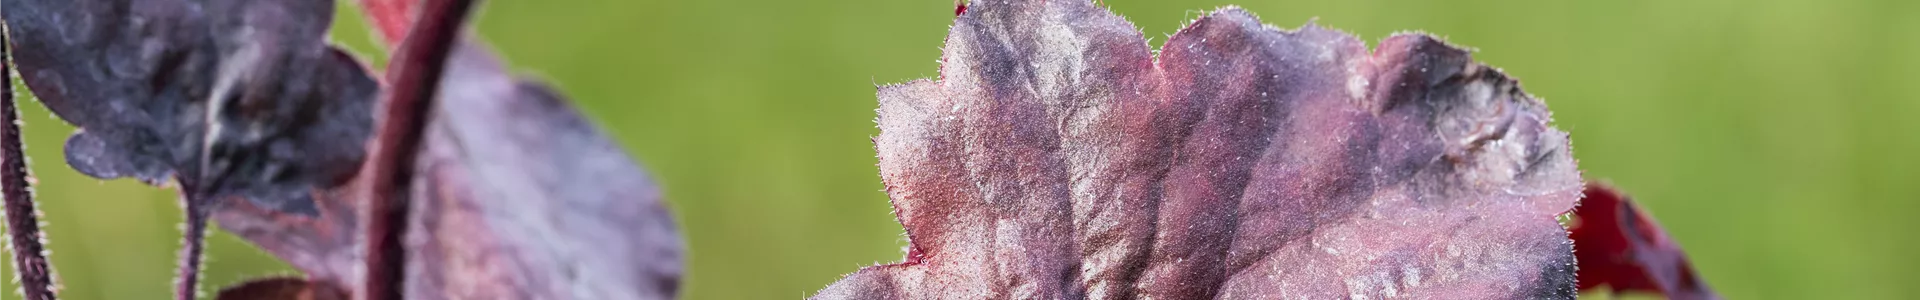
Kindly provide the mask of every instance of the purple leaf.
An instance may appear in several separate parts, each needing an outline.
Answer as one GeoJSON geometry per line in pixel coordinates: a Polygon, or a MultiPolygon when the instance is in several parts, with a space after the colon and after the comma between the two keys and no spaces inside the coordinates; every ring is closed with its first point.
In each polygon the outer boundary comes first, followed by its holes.
{"type": "Polygon", "coordinates": [[[334,7],[330,1],[168,0],[5,0],[3,15],[17,49],[13,54],[24,80],[42,102],[59,117],[83,129],[67,141],[67,162],[81,173],[100,178],[134,177],[152,184],[177,181],[207,199],[242,197],[262,206],[293,213],[314,213],[308,191],[342,184],[357,168],[365,155],[364,142],[371,132],[371,105],[379,87],[358,62],[323,41],[334,7]]]}
{"type": "MultiPolygon", "coordinates": [[[[628,155],[567,103],[558,93],[538,82],[516,78],[477,41],[459,41],[447,61],[412,172],[410,222],[400,227],[407,231],[405,290],[408,299],[452,299],[491,298],[668,299],[676,295],[684,261],[684,246],[652,180],[628,155]]],[[[340,283],[361,294],[364,240],[354,235],[364,231],[364,212],[370,176],[362,176],[338,189],[321,192],[317,202],[322,212],[317,219],[270,213],[259,207],[238,206],[215,216],[221,225],[295,265],[317,281],[340,283]]]]}
{"type": "Polygon", "coordinates": [[[496,59],[476,45],[468,42],[455,50],[420,157],[420,174],[414,185],[415,210],[442,212],[417,216],[409,230],[427,237],[422,244],[409,244],[422,269],[410,273],[410,291],[441,293],[452,299],[472,299],[480,296],[525,295],[514,299],[563,298],[594,299],[669,299],[676,293],[683,266],[682,244],[670,217],[660,202],[660,191],[618,145],[609,140],[569,106],[559,94],[542,84],[510,77],[496,59]],[[476,274],[462,271],[482,267],[492,268],[493,272],[476,274]],[[470,250],[477,246],[495,250],[491,253],[476,253],[470,250]]]}
{"type": "Polygon", "coordinates": [[[176,283],[176,299],[195,299],[206,217],[227,199],[240,199],[284,213],[310,215],[317,213],[310,195],[313,190],[337,186],[351,177],[365,155],[364,143],[370,130],[370,105],[378,86],[358,63],[322,40],[332,18],[332,4],[326,1],[162,0],[141,1],[117,0],[59,1],[5,0],[0,14],[17,49],[12,54],[26,83],[52,112],[84,130],[69,138],[66,159],[75,170],[99,178],[134,177],[151,184],[174,182],[182,188],[187,226],[176,283]]]}
{"type": "MultiPolygon", "coordinates": [[[[398,148],[417,156],[413,163],[364,164],[373,127],[373,104],[382,87],[353,59],[322,41],[334,6],[331,1],[243,0],[0,0],[25,81],[57,115],[85,130],[68,141],[68,162],[78,171],[101,178],[135,177],[153,184],[177,180],[187,197],[190,228],[204,216],[305,272],[306,283],[364,297],[369,200],[373,192],[368,169],[406,169],[408,222],[391,227],[405,235],[403,290],[410,299],[508,298],[513,299],[666,299],[677,294],[685,248],[653,182],[637,163],[547,85],[514,77],[480,42],[462,38],[449,53],[417,59],[447,62],[442,80],[416,85],[439,91],[423,121],[404,129],[422,133],[419,146],[398,148]]],[[[183,264],[181,291],[191,291],[198,268],[183,264]]],[[[386,12],[415,12],[401,1],[386,1],[401,7],[386,12]]],[[[197,249],[187,248],[185,261],[197,261],[197,249]]],[[[405,122],[386,122],[380,126],[410,126],[405,122]]]]}
{"type": "Polygon", "coordinates": [[[1293,32],[1275,29],[1236,7],[1210,13],[1171,36],[1157,58],[1133,25],[1088,1],[1013,1],[974,1],[955,22],[946,41],[941,78],[880,87],[877,148],[886,189],[911,242],[905,262],[864,268],[823,289],[815,299],[1041,298],[1156,299],[1255,298],[1572,298],[1575,289],[1571,243],[1555,216],[1571,209],[1580,192],[1581,180],[1564,133],[1550,127],[1547,108],[1498,70],[1473,62],[1467,51],[1421,34],[1389,37],[1372,53],[1354,36],[1310,24],[1293,32]]]}

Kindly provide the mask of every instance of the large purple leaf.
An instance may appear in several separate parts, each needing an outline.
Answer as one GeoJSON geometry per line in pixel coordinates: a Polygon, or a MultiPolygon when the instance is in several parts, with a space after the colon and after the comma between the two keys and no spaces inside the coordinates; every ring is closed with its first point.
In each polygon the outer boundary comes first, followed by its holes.
{"type": "Polygon", "coordinates": [[[1452,299],[1573,298],[1572,245],[1555,217],[1573,207],[1582,183],[1565,134],[1550,127],[1547,108],[1498,70],[1474,62],[1466,51],[1425,35],[1405,34],[1388,38],[1372,53],[1354,36],[1310,24],[1293,32],[1275,29],[1236,7],[1203,16],[1171,37],[1156,58],[1133,25],[1088,1],[1013,1],[976,1],[954,22],[944,51],[942,78],[880,87],[877,148],[886,189],[911,242],[905,262],[864,268],[823,289],[815,299],[1068,298],[1126,299],[1283,298],[1447,298],[1452,299]]]}

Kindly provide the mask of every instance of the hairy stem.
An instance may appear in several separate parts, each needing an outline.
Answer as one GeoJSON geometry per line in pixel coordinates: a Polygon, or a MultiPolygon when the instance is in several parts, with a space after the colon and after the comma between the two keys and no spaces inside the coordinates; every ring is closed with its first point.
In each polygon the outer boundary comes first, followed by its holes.
{"type": "Polygon", "coordinates": [[[410,204],[409,194],[415,162],[440,80],[464,19],[473,5],[473,0],[426,0],[415,24],[402,43],[389,68],[389,79],[392,84],[386,95],[385,114],[378,131],[372,157],[367,236],[367,274],[362,300],[403,300],[405,268],[404,230],[408,223],[410,204]]]}
{"type": "MultiPolygon", "coordinates": [[[[194,196],[194,192],[182,193],[181,203],[185,214],[185,224],[179,260],[176,271],[175,282],[175,300],[193,300],[197,298],[199,276],[203,259],[204,245],[211,203],[204,203],[205,199],[194,196]]],[[[189,187],[182,187],[182,191],[196,191],[189,187]]]]}
{"type": "Polygon", "coordinates": [[[7,38],[0,34],[0,83],[6,84],[6,88],[0,88],[0,151],[4,151],[4,157],[0,159],[0,193],[3,193],[6,224],[13,254],[15,272],[24,298],[31,300],[47,300],[56,299],[56,284],[54,271],[47,260],[43,236],[38,219],[39,213],[32,198],[32,193],[20,129],[17,108],[12,88],[11,64],[7,38]]]}

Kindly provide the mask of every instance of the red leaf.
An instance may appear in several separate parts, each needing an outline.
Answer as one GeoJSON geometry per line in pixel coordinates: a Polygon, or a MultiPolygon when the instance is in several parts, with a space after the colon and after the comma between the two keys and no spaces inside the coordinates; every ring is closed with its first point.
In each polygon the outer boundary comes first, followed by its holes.
{"type": "Polygon", "coordinates": [[[1578,221],[1571,234],[1577,246],[1576,257],[1579,263],[1578,281],[1580,290],[1588,290],[1604,286],[1612,292],[1654,292],[1675,300],[1720,299],[1695,273],[1680,247],[1672,241],[1652,218],[1634,204],[1630,198],[1603,184],[1588,184],[1580,209],[1576,210],[1578,221]]]}
{"type": "Polygon", "coordinates": [[[417,14],[417,5],[419,0],[358,0],[364,14],[373,26],[383,42],[390,47],[398,45],[405,37],[417,14]]]}
{"type": "Polygon", "coordinates": [[[912,244],[905,262],[865,268],[823,289],[815,298],[1094,298],[1098,299],[1303,298],[1572,298],[1574,291],[1571,245],[1555,216],[1572,208],[1582,185],[1564,133],[1549,127],[1546,107],[1498,70],[1473,62],[1466,51],[1416,33],[1388,38],[1371,54],[1356,37],[1310,24],[1296,31],[1278,31],[1238,8],[1219,9],[1177,32],[1156,58],[1134,26],[1087,1],[977,1],[954,22],[945,49],[942,78],[881,87],[876,146],[887,191],[912,244]]]}
{"type": "Polygon", "coordinates": [[[345,291],[333,285],[323,282],[317,282],[299,278],[283,277],[252,280],[227,287],[218,292],[213,299],[220,300],[343,300],[350,299],[345,291]]]}

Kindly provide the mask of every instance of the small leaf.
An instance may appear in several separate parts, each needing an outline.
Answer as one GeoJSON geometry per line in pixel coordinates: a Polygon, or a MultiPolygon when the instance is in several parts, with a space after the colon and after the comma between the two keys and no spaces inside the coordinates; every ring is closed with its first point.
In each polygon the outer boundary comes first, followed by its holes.
{"type": "Polygon", "coordinates": [[[865,268],[820,291],[817,299],[1044,298],[1048,299],[1379,298],[1509,299],[1574,297],[1573,258],[1567,234],[1554,217],[1572,208],[1582,185],[1565,133],[1550,127],[1547,108],[1499,70],[1473,62],[1466,51],[1422,34],[1390,36],[1372,53],[1354,36],[1310,24],[1293,32],[1277,30],[1236,7],[1209,13],[1169,38],[1157,57],[1133,25],[1088,1],[974,1],[950,28],[939,81],[922,80],[879,88],[878,150],[882,180],[911,242],[905,262],[865,268]]]}
{"type": "Polygon", "coordinates": [[[1587,185],[1580,209],[1576,210],[1577,222],[1570,233],[1577,246],[1576,256],[1579,263],[1579,289],[1588,290],[1604,287],[1614,293],[1629,292],[1647,292],[1660,294],[1672,300],[1720,299],[1693,270],[1683,251],[1647,213],[1636,206],[1630,198],[1607,185],[1595,183],[1587,185]]]}

